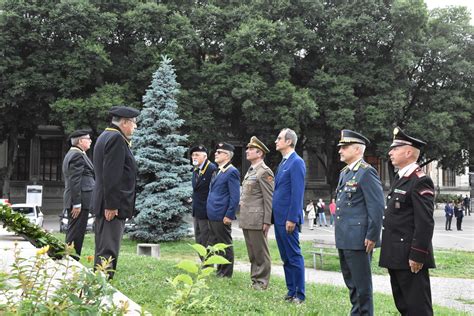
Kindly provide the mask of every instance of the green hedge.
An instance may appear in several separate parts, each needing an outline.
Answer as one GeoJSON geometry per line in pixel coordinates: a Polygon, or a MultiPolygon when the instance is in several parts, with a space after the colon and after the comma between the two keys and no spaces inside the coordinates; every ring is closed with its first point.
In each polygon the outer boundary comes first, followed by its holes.
{"type": "Polygon", "coordinates": [[[10,206],[3,204],[5,205],[0,205],[0,222],[3,222],[3,227],[7,229],[8,231],[13,232],[31,242],[35,247],[40,248],[49,245],[48,255],[52,258],[57,259],[61,259],[66,248],[66,244],[58,239],[54,236],[46,231],[42,228],[32,223],[22,214],[13,212],[10,206]]]}
{"type": "Polygon", "coordinates": [[[462,201],[462,197],[458,196],[460,195],[450,194],[437,194],[435,200],[436,203],[445,203],[455,201],[460,202],[462,201]]]}

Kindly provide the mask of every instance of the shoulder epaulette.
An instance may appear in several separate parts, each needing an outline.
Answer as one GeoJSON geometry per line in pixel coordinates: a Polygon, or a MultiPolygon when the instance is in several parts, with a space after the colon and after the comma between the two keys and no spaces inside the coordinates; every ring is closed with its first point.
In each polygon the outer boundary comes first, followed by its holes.
{"type": "Polygon", "coordinates": [[[365,168],[363,169],[370,167],[370,164],[366,163],[368,162],[362,161],[360,165],[360,167],[365,168]]]}
{"type": "Polygon", "coordinates": [[[415,170],[415,173],[418,178],[421,178],[426,176],[426,173],[420,168],[419,168],[415,170]]]}

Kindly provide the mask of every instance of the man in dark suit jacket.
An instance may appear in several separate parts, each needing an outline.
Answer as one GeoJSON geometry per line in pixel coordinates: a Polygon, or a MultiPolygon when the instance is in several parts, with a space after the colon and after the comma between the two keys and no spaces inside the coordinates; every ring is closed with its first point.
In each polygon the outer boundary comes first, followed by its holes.
{"type": "Polygon", "coordinates": [[[294,150],[297,142],[297,134],[292,130],[285,127],[279,134],[275,142],[277,151],[281,153],[283,158],[276,172],[272,206],[275,235],[281,258],[284,266],[285,278],[288,291],[284,299],[287,301],[298,304],[304,303],[305,298],[305,292],[304,261],[299,242],[299,235],[303,221],[303,203],[305,187],[305,179],[306,169],[304,161],[294,150]]]}
{"type": "Polygon", "coordinates": [[[117,266],[117,262],[126,219],[134,216],[135,206],[135,191],[137,171],[136,163],[130,148],[130,139],[136,127],[136,118],[139,114],[138,110],[122,106],[116,106],[111,109],[112,123],[99,137],[94,148],[94,164],[96,184],[93,193],[93,212],[96,216],[95,229],[95,265],[101,264],[103,259],[112,259],[112,267],[113,271],[109,271],[109,278],[112,279],[117,266]]]}
{"type": "Polygon", "coordinates": [[[350,299],[352,304],[351,315],[373,315],[373,296],[371,272],[371,260],[373,248],[379,245],[380,235],[384,205],[384,199],[382,185],[376,170],[363,160],[365,148],[369,141],[365,136],[350,130],[342,130],[339,143],[341,160],[347,164],[340,174],[337,190],[336,205],[335,238],[338,251],[341,269],[346,285],[350,291],[350,299]]]}
{"type": "Polygon", "coordinates": [[[202,145],[191,147],[190,152],[193,166],[192,185],[193,189],[192,202],[192,214],[193,218],[195,239],[196,243],[200,244],[207,248],[209,242],[209,224],[206,205],[209,192],[209,188],[212,175],[217,168],[213,163],[208,160],[207,153],[208,155],[207,149],[202,145]]]}
{"type": "Polygon", "coordinates": [[[216,145],[215,160],[219,167],[214,174],[210,185],[210,189],[207,201],[207,213],[209,221],[210,234],[208,242],[212,245],[219,243],[223,243],[232,246],[225,249],[224,257],[231,263],[217,266],[217,276],[222,277],[232,277],[233,273],[234,259],[234,253],[232,243],[232,220],[236,219],[235,214],[239,203],[240,191],[240,172],[230,163],[233,157],[234,145],[223,142],[216,145]]]}
{"type": "Polygon", "coordinates": [[[402,315],[433,315],[429,274],[429,268],[435,268],[432,240],[434,225],[433,215],[434,211],[434,185],[432,181],[421,169],[416,163],[420,154],[420,149],[427,143],[407,135],[398,126],[394,131],[394,139],[389,152],[391,162],[399,170],[388,193],[382,231],[382,244],[379,265],[388,269],[390,276],[395,305],[402,315]]]}
{"type": "MultiPolygon", "coordinates": [[[[68,217],[68,228],[66,234],[66,244],[73,243],[77,255],[80,256],[87,225],[91,203],[92,192],[94,185],[94,173],[93,164],[87,156],[86,152],[90,147],[92,142],[88,131],[84,130],[78,130],[70,134],[70,139],[72,146],[65,156],[62,167],[65,184],[64,196],[64,208],[67,209],[68,217]]],[[[79,259],[75,255],[74,258],[79,259]]]]}

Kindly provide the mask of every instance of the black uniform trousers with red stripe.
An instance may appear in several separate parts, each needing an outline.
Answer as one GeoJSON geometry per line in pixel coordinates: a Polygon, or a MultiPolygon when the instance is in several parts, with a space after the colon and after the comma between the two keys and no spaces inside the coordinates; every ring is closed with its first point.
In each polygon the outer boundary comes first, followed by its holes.
{"type": "Polygon", "coordinates": [[[390,275],[393,295],[396,307],[402,315],[433,315],[429,273],[429,269],[435,267],[432,243],[434,224],[433,214],[434,208],[434,186],[432,181],[415,163],[405,175],[393,183],[387,195],[386,206],[383,219],[381,252],[379,265],[388,269],[390,275]],[[412,272],[409,264],[410,260],[423,265],[422,269],[416,273],[412,272]]]}

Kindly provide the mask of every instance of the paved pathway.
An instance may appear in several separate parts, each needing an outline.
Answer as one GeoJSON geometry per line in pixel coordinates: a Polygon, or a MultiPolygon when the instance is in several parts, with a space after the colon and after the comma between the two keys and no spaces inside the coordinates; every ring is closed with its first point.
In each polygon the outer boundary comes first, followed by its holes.
{"type": "MultiPolygon", "coordinates": [[[[474,305],[464,303],[456,299],[461,297],[458,293],[462,292],[462,299],[474,301],[474,280],[470,279],[449,278],[431,277],[432,299],[434,304],[451,308],[462,311],[468,312],[474,315],[474,305]]],[[[328,271],[315,270],[310,268],[305,268],[305,274],[306,282],[331,285],[340,286],[345,288],[345,284],[341,273],[328,271]]],[[[381,275],[373,275],[373,291],[391,295],[391,289],[389,276],[381,275]]],[[[234,267],[236,271],[246,272],[250,273],[250,265],[247,263],[237,262],[234,267]]],[[[272,265],[272,275],[277,276],[284,277],[283,267],[278,265],[272,265]]]]}

